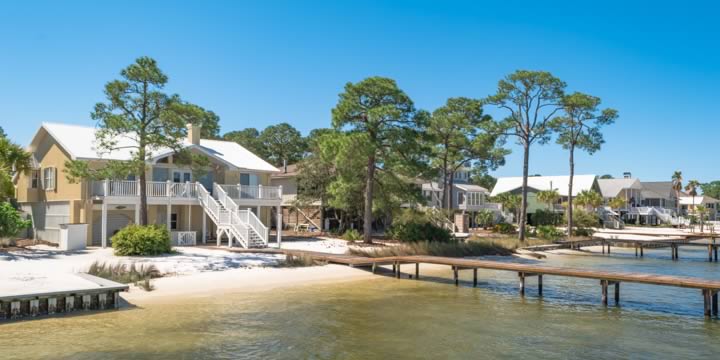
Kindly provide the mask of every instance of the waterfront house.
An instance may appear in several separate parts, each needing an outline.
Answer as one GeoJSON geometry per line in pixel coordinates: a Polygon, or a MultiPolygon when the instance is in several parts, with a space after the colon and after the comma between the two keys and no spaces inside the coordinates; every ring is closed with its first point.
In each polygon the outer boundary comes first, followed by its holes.
{"type": "MultiPolygon", "coordinates": [[[[539,210],[548,210],[548,204],[540,202],[537,198],[537,193],[541,191],[552,190],[557,190],[559,197],[557,201],[551,206],[551,210],[560,213],[564,212],[564,208],[563,204],[567,202],[570,196],[575,197],[582,191],[595,191],[599,193],[600,191],[596,175],[575,175],[573,181],[573,189],[572,194],[569,194],[569,176],[563,175],[561,176],[532,176],[528,177],[528,221],[531,222],[532,215],[539,210]]],[[[508,192],[515,194],[521,194],[523,177],[499,177],[497,182],[490,195],[495,196],[508,192]]]]}
{"type": "Polygon", "coordinates": [[[681,215],[692,215],[697,216],[696,209],[700,204],[706,208],[706,219],[713,221],[720,219],[720,200],[704,195],[699,195],[694,197],[682,194],[679,199],[681,210],[680,208],[681,215]]]}
{"type": "Polygon", "coordinates": [[[317,229],[327,229],[329,224],[321,224],[320,213],[321,202],[319,200],[308,203],[299,204],[298,199],[298,183],[297,178],[299,173],[297,164],[290,164],[282,167],[281,171],[270,176],[270,185],[279,187],[282,186],[283,190],[281,208],[282,214],[283,228],[299,231],[317,229]]]}
{"type": "MultiPolygon", "coordinates": [[[[174,162],[175,153],[169,149],[157,149],[147,164],[147,179],[148,221],[152,224],[161,224],[170,230],[174,244],[193,244],[215,238],[218,243],[225,238],[231,246],[235,241],[244,247],[264,246],[268,243],[271,209],[281,207],[282,191],[281,186],[270,186],[270,176],[280,171],[235,142],[201,139],[199,127],[188,125],[187,138],[183,140],[181,146],[189,151],[205,155],[211,164],[201,177],[196,177],[191,168],[174,162]]],[[[109,246],[113,234],[129,224],[139,223],[140,185],[134,177],[96,181],[84,180],[74,183],[68,180],[63,171],[68,160],[86,160],[91,167],[101,167],[110,160],[130,160],[132,154],[126,149],[102,154],[95,148],[96,128],[64,124],[44,123],[36,133],[28,149],[33,158],[33,170],[16,177],[16,197],[23,211],[31,216],[33,221],[32,236],[36,239],[57,243],[60,225],[66,223],[88,223],[87,245],[109,246]]],[[[281,231],[277,231],[277,242],[281,240],[281,231]]],[[[278,219],[282,216],[282,211],[276,211],[278,219]]]]}

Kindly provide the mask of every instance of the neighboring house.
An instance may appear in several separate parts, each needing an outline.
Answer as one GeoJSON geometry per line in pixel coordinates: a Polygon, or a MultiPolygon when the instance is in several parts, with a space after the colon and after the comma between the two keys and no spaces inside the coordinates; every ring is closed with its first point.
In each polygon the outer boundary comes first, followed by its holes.
{"type": "MultiPolygon", "coordinates": [[[[537,193],[541,191],[552,190],[557,190],[560,196],[556,203],[552,205],[552,210],[559,212],[564,212],[564,208],[562,204],[568,201],[569,196],[576,197],[581,191],[592,190],[599,193],[600,191],[596,175],[575,175],[573,179],[573,192],[569,195],[569,176],[532,176],[528,177],[528,221],[531,222],[532,216],[537,210],[548,210],[548,205],[537,200],[537,193]]],[[[522,191],[522,177],[499,177],[497,182],[490,195],[493,197],[508,192],[515,194],[520,195],[522,191]]]]}
{"type": "Polygon", "coordinates": [[[297,230],[307,228],[321,229],[327,227],[320,223],[320,201],[316,201],[309,204],[303,204],[299,207],[297,201],[298,191],[297,176],[299,176],[297,164],[292,164],[283,167],[281,171],[270,176],[270,184],[274,186],[282,186],[283,190],[282,201],[282,214],[283,228],[297,230]]]}
{"type": "MultiPolygon", "coordinates": [[[[470,169],[462,169],[453,173],[453,185],[450,197],[451,203],[449,208],[469,215],[469,227],[476,227],[475,219],[478,212],[482,210],[491,210],[500,214],[500,209],[499,205],[488,201],[489,191],[480,185],[469,184],[470,176],[470,169]]],[[[444,208],[442,201],[443,191],[443,185],[441,181],[438,182],[426,182],[421,184],[421,188],[422,194],[426,201],[425,206],[439,209],[444,208]]]]}
{"type": "Polygon", "coordinates": [[[695,210],[698,205],[702,205],[706,207],[707,211],[706,215],[708,220],[716,221],[716,220],[720,219],[720,200],[707,196],[702,195],[693,197],[688,195],[681,195],[679,199],[681,208],[681,215],[696,215],[695,210]]]}
{"type": "MultiPolygon", "coordinates": [[[[235,142],[200,139],[200,128],[188,124],[188,136],[181,145],[190,151],[206,155],[212,163],[204,176],[195,179],[190,167],[174,164],[174,152],[169,149],[158,149],[153,152],[154,156],[147,164],[148,223],[168,226],[175,244],[195,243],[197,236],[204,242],[213,237],[219,241],[224,238],[236,241],[246,247],[267,245],[272,207],[280,208],[283,188],[270,186],[270,175],[280,171],[235,142]]],[[[59,225],[65,223],[88,223],[88,245],[109,246],[113,234],[129,224],[139,223],[139,182],[133,178],[69,183],[63,171],[67,160],[87,160],[91,167],[100,167],[109,160],[127,160],[131,158],[130,150],[126,149],[100,155],[95,147],[95,128],[75,125],[44,123],[34,137],[28,149],[33,155],[34,169],[16,179],[16,197],[24,212],[31,214],[33,221],[33,234],[36,239],[58,242],[59,225]]],[[[277,232],[277,241],[281,239],[281,231],[277,232]]]]}
{"type": "Polygon", "coordinates": [[[640,204],[643,206],[651,207],[655,207],[672,210],[676,210],[677,206],[677,199],[675,191],[673,190],[671,181],[660,181],[652,182],[642,181],[641,183],[643,188],[642,193],[642,200],[640,204]]]}
{"type": "Polygon", "coordinates": [[[599,179],[597,180],[599,188],[606,205],[613,199],[618,197],[625,200],[625,207],[622,209],[628,209],[637,205],[640,204],[643,187],[639,179],[627,177],[629,178],[613,179],[599,179]]]}

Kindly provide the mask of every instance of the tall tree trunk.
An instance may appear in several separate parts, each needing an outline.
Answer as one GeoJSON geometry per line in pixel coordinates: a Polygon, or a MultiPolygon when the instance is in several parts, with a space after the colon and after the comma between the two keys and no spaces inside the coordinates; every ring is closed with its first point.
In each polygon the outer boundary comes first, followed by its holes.
{"type": "Polygon", "coordinates": [[[521,208],[520,215],[518,220],[519,232],[519,240],[524,242],[525,238],[526,228],[527,206],[527,187],[529,172],[529,144],[526,140],[523,145],[524,145],[523,162],[523,177],[522,186],[521,193],[522,191],[521,208]]]}
{"type": "Polygon", "coordinates": [[[319,227],[320,225],[320,231],[323,232],[326,230],[325,227],[325,209],[324,207],[325,203],[323,199],[321,197],[320,202],[320,210],[319,208],[320,216],[320,222],[319,227]]]}
{"type": "Polygon", "coordinates": [[[570,170],[569,176],[568,199],[568,207],[567,211],[568,223],[568,235],[570,238],[573,234],[573,209],[572,205],[573,199],[572,193],[573,189],[574,167],[574,145],[570,145],[570,150],[569,162],[570,170]]]}
{"type": "Polygon", "coordinates": [[[147,180],[146,182],[145,156],[145,150],[142,146],[138,154],[142,164],[139,170],[140,201],[140,225],[148,225],[147,193],[146,188],[147,180]]]}
{"type": "Polygon", "coordinates": [[[368,157],[367,170],[367,174],[365,194],[364,215],[364,226],[363,231],[365,243],[372,243],[372,214],[373,192],[373,187],[375,168],[375,153],[373,153],[368,157]]]}

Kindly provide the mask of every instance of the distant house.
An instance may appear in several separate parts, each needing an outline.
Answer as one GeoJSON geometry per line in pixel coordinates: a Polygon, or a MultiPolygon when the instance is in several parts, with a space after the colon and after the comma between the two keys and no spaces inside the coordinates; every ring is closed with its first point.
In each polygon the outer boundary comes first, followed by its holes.
{"type": "Polygon", "coordinates": [[[643,187],[639,180],[635,178],[622,178],[618,179],[597,179],[600,190],[600,192],[606,204],[611,200],[617,198],[621,198],[625,200],[625,209],[630,208],[635,206],[640,203],[641,195],[643,187]]]}
{"type": "MultiPolygon", "coordinates": [[[[147,161],[146,185],[149,223],[167,226],[174,244],[204,242],[211,238],[232,240],[245,247],[264,246],[268,243],[271,208],[281,206],[282,188],[270,185],[270,175],[278,173],[277,169],[235,142],[200,139],[200,127],[188,125],[188,137],[179,144],[190,152],[206,155],[211,164],[198,179],[190,167],[175,162],[175,153],[170,149],[154,149],[153,158],[147,161]]],[[[63,171],[67,160],[86,160],[91,167],[101,167],[110,160],[131,160],[132,154],[128,148],[107,153],[99,153],[95,145],[96,129],[92,127],[50,123],[44,123],[36,133],[28,149],[32,154],[34,166],[32,170],[16,178],[16,197],[23,211],[32,216],[34,238],[58,243],[60,225],[67,223],[88,223],[87,245],[109,246],[114,233],[130,224],[139,223],[140,211],[140,183],[135,177],[95,181],[83,180],[73,183],[67,180],[63,171]]],[[[130,138],[119,138],[120,145],[132,146],[130,138]]],[[[279,230],[277,237],[279,242],[281,234],[279,230]]]]}
{"type": "Polygon", "coordinates": [[[297,164],[291,164],[283,167],[280,172],[271,175],[269,183],[273,186],[282,186],[283,190],[281,209],[282,213],[283,228],[292,230],[307,229],[326,229],[325,224],[321,224],[320,213],[321,201],[316,201],[306,204],[299,204],[297,200],[299,191],[297,178],[299,174],[297,164]]]}
{"type": "MultiPolygon", "coordinates": [[[[548,210],[548,204],[540,202],[537,198],[537,193],[541,191],[552,190],[557,190],[560,196],[556,203],[552,205],[551,210],[558,212],[563,212],[564,208],[562,204],[566,202],[570,196],[575,197],[581,192],[592,190],[600,193],[600,189],[596,175],[575,175],[573,181],[573,189],[572,194],[569,194],[569,176],[564,175],[560,176],[529,176],[528,181],[528,221],[531,221],[532,215],[540,209],[544,210],[548,210]]],[[[495,196],[509,192],[513,194],[521,194],[523,177],[499,177],[497,182],[490,195],[495,196]]]]}
{"type": "MultiPolygon", "coordinates": [[[[470,183],[470,168],[464,168],[457,171],[453,175],[453,180],[452,191],[449,192],[450,200],[450,208],[460,213],[468,215],[469,227],[476,227],[476,216],[479,211],[484,210],[490,210],[497,213],[500,217],[500,205],[489,202],[489,191],[484,187],[470,183]]],[[[441,179],[439,181],[425,182],[421,184],[421,188],[422,194],[425,200],[425,206],[433,208],[445,208],[442,201],[444,189],[441,179]]]]}
{"type": "Polygon", "coordinates": [[[679,198],[681,209],[681,215],[698,215],[696,212],[697,206],[702,205],[706,207],[707,211],[706,215],[708,220],[716,221],[720,219],[720,200],[708,196],[702,195],[693,197],[688,195],[683,195],[679,198]]]}

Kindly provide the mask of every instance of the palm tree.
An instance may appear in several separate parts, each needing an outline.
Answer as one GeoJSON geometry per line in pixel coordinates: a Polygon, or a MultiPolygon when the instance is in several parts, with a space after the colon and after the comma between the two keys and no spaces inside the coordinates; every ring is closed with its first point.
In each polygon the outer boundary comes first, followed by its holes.
{"type": "Polygon", "coordinates": [[[537,197],[538,201],[542,202],[548,205],[548,209],[552,211],[552,205],[558,200],[560,196],[558,190],[556,189],[552,189],[550,190],[546,190],[540,191],[537,193],[537,197]]]}
{"type": "Polygon", "coordinates": [[[708,211],[707,207],[703,205],[698,205],[696,209],[695,208],[695,212],[698,216],[700,224],[700,232],[702,233],[704,230],[704,222],[706,214],[708,211]]]}
{"type": "Polygon", "coordinates": [[[613,209],[621,209],[626,204],[626,200],[623,198],[618,196],[614,198],[609,201],[609,206],[613,209]]]}
{"type": "Polygon", "coordinates": [[[587,207],[591,210],[598,207],[602,205],[603,200],[600,194],[593,190],[584,190],[577,194],[575,201],[578,205],[587,207]]]}
{"type": "Polygon", "coordinates": [[[675,192],[676,198],[676,208],[677,216],[680,216],[680,200],[679,202],[680,192],[683,188],[682,181],[683,181],[682,172],[678,170],[673,173],[672,178],[672,188],[675,192]]]}
{"type": "Polygon", "coordinates": [[[694,213],[696,211],[695,206],[695,196],[697,196],[697,189],[700,185],[699,181],[695,180],[690,180],[686,186],[685,185],[685,189],[688,193],[688,194],[692,196],[692,207],[694,213]]]}
{"type": "Polygon", "coordinates": [[[10,141],[7,137],[0,135],[0,200],[6,200],[14,195],[14,186],[12,182],[12,174],[21,173],[31,170],[31,154],[27,152],[20,146],[10,141]]]}
{"type": "Polygon", "coordinates": [[[519,219],[520,215],[519,215],[521,208],[521,196],[513,194],[506,192],[507,193],[502,193],[494,197],[493,201],[501,204],[504,210],[513,211],[515,215],[515,221],[519,223],[519,219]]]}

